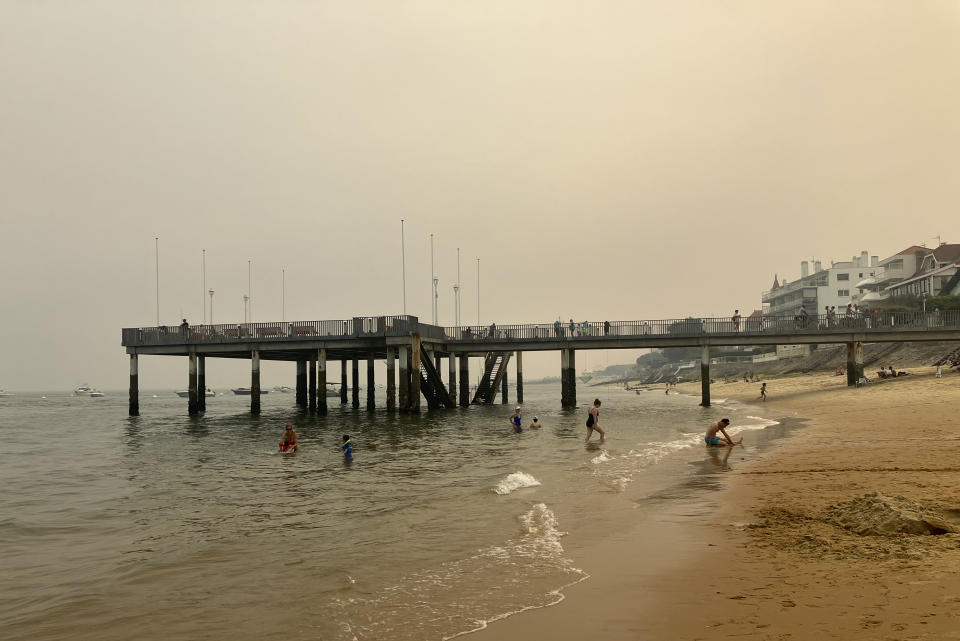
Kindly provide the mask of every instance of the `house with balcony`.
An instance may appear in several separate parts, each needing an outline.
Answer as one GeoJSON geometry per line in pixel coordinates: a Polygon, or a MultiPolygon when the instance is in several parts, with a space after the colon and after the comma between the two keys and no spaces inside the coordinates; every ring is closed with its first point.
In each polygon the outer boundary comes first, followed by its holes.
{"type": "Polygon", "coordinates": [[[874,273],[861,278],[855,285],[856,292],[852,298],[852,303],[869,306],[889,298],[886,289],[914,276],[917,272],[923,259],[931,250],[925,247],[914,245],[880,261],[874,273]]]}
{"type": "Polygon", "coordinates": [[[915,273],[911,276],[886,287],[883,292],[885,298],[893,298],[901,296],[913,295],[923,297],[930,297],[944,295],[951,295],[960,293],[960,244],[948,244],[944,243],[935,249],[929,251],[920,259],[915,273]]]}

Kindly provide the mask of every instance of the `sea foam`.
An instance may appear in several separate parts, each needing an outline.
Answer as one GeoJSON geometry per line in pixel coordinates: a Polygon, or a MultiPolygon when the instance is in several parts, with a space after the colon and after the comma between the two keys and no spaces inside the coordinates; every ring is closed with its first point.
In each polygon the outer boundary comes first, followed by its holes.
{"type": "Polygon", "coordinates": [[[531,475],[521,471],[517,471],[503,478],[492,490],[499,495],[506,495],[518,489],[528,487],[540,486],[541,482],[531,475]]]}

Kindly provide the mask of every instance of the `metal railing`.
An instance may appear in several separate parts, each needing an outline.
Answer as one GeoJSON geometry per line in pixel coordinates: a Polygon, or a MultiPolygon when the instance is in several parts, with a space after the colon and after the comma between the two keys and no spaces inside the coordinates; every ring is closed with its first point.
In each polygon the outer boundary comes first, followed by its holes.
{"type": "Polygon", "coordinates": [[[408,336],[415,331],[425,340],[480,344],[493,341],[580,341],[602,339],[657,337],[686,338],[704,336],[764,336],[860,332],[873,333],[910,330],[960,329],[960,310],[926,312],[891,312],[805,315],[799,314],[741,318],[695,318],[630,321],[592,321],[557,323],[443,327],[422,323],[414,316],[357,317],[347,320],[309,321],[130,328],[122,329],[123,346],[138,346],[225,343],[255,340],[259,342],[327,339],[347,339],[408,336]]]}

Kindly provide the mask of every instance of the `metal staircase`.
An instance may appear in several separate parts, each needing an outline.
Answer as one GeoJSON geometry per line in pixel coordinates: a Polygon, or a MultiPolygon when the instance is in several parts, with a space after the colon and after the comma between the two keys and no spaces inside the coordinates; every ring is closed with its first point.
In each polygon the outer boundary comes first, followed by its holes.
{"type": "Polygon", "coordinates": [[[485,355],[484,372],[471,404],[489,404],[493,403],[500,388],[507,365],[513,352],[490,352],[485,355]]]}
{"type": "Polygon", "coordinates": [[[421,392],[426,399],[429,410],[443,407],[450,408],[456,408],[455,401],[448,392],[429,355],[425,353],[421,359],[420,366],[421,392]]]}

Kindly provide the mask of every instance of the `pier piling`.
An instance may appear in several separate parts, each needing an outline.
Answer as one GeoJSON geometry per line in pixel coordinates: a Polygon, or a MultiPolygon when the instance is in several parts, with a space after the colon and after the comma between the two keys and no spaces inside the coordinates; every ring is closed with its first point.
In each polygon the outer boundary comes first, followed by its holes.
{"type": "Polygon", "coordinates": [[[367,383],[366,408],[369,412],[375,410],[375,382],[374,359],[373,353],[369,353],[367,359],[367,383]]]}
{"type": "Polygon", "coordinates": [[[188,357],[189,361],[188,388],[188,413],[190,416],[199,414],[199,409],[197,393],[197,356],[195,352],[190,352],[188,357]]]}
{"type": "Polygon", "coordinates": [[[206,389],[205,366],[205,356],[197,356],[198,374],[197,373],[198,388],[198,408],[200,412],[205,412],[206,408],[206,389]]]}
{"type": "Polygon", "coordinates": [[[411,336],[410,382],[409,397],[409,408],[411,412],[419,413],[421,408],[421,376],[420,372],[421,364],[421,339],[418,333],[412,333],[411,336]]]}
{"type": "Polygon", "coordinates": [[[328,410],[327,397],[326,391],[327,387],[327,354],[325,348],[319,348],[317,356],[318,372],[317,379],[318,401],[318,411],[322,414],[326,414],[328,410]]]}
{"type": "Polygon", "coordinates": [[[710,407],[711,403],[710,398],[710,354],[709,345],[701,345],[701,393],[702,399],[700,405],[704,407],[710,407]]]}
{"type": "Polygon", "coordinates": [[[501,404],[509,404],[508,391],[508,372],[506,367],[508,363],[504,362],[502,366],[503,368],[501,387],[501,398],[502,396],[501,404]]]}
{"type": "Polygon", "coordinates": [[[575,408],[577,403],[576,396],[575,352],[573,349],[561,349],[561,404],[563,408],[575,408]]]}
{"type": "Polygon", "coordinates": [[[409,386],[410,380],[408,362],[409,364],[410,348],[402,345],[399,348],[399,401],[398,410],[405,412],[409,410],[409,386]]]}
{"type": "Polygon", "coordinates": [[[359,409],[360,405],[359,394],[359,362],[357,358],[353,358],[352,361],[352,370],[351,374],[352,388],[351,400],[352,400],[352,409],[359,409]]]}
{"type": "Polygon", "coordinates": [[[260,354],[258,350],[251,351],[251,404],[250,408],[251,414],[258,415],[261,411],[261,398],[260,375],[260,354]]]}
{"type": "Polygon", "coordinates": [[[139,416],[139,400],[138,377],[138,358],[137,354],[130,354],[130,372],[129,395],[129,416],[139,416]]]}
{"type": "Polygon", "coordinates": [[[396,347],[387,347],[387,369],[386,392],[387,396],[386,403],[387,409],[392,411],[396,409],[395,357],[396,351],[396,347]]]}
{"type": "Polygon", "coordinates": [[[341,378],[340,401],[342,405],[346,405],[348,401],[348,387],[347,366],[347,362],[344,358],[341,362],[341,378]]]}
{"type": "Polygon", "coordinates": [[[516,387],[517,403],[522,405],[523,401],[523,385],[522,362],[522,351],[516,351],[516,387]]]}
{"type": "Polygon", "coordinates": [[[317,388],[316,365],[316,360],[312,358],[308,360],[308,411],[312,413],[317,411],[317,388]]]}
{"type": "Polygon", "coordinates": [[[461,407],[468,407],[470,403],[469,392],[469,355],[466,353],[461,353],[459,357],[459,403],[461,407]]]}
{"type": "Polygon", "coordinates": [[[457,399],[456,374],[456,357],[455,353],[451,352],[448,355],[448,391],[451,398],[455,403],[457,399]]]}
{"type": "Polygon", "coordinates": [[[851,342],[846,344],[847,350],[847,361],[846,365],[847,381],[848,386],[856,386],[863,376],[863,347],[862,342],[851,342]]]}
{"type": "Polygon", "coordinates": [[[296,405],[304,409],[307,407],[307,365],[306,360],[297,360],[296,365],[296,391],[295,395],[296,401],[296,405]]]}

